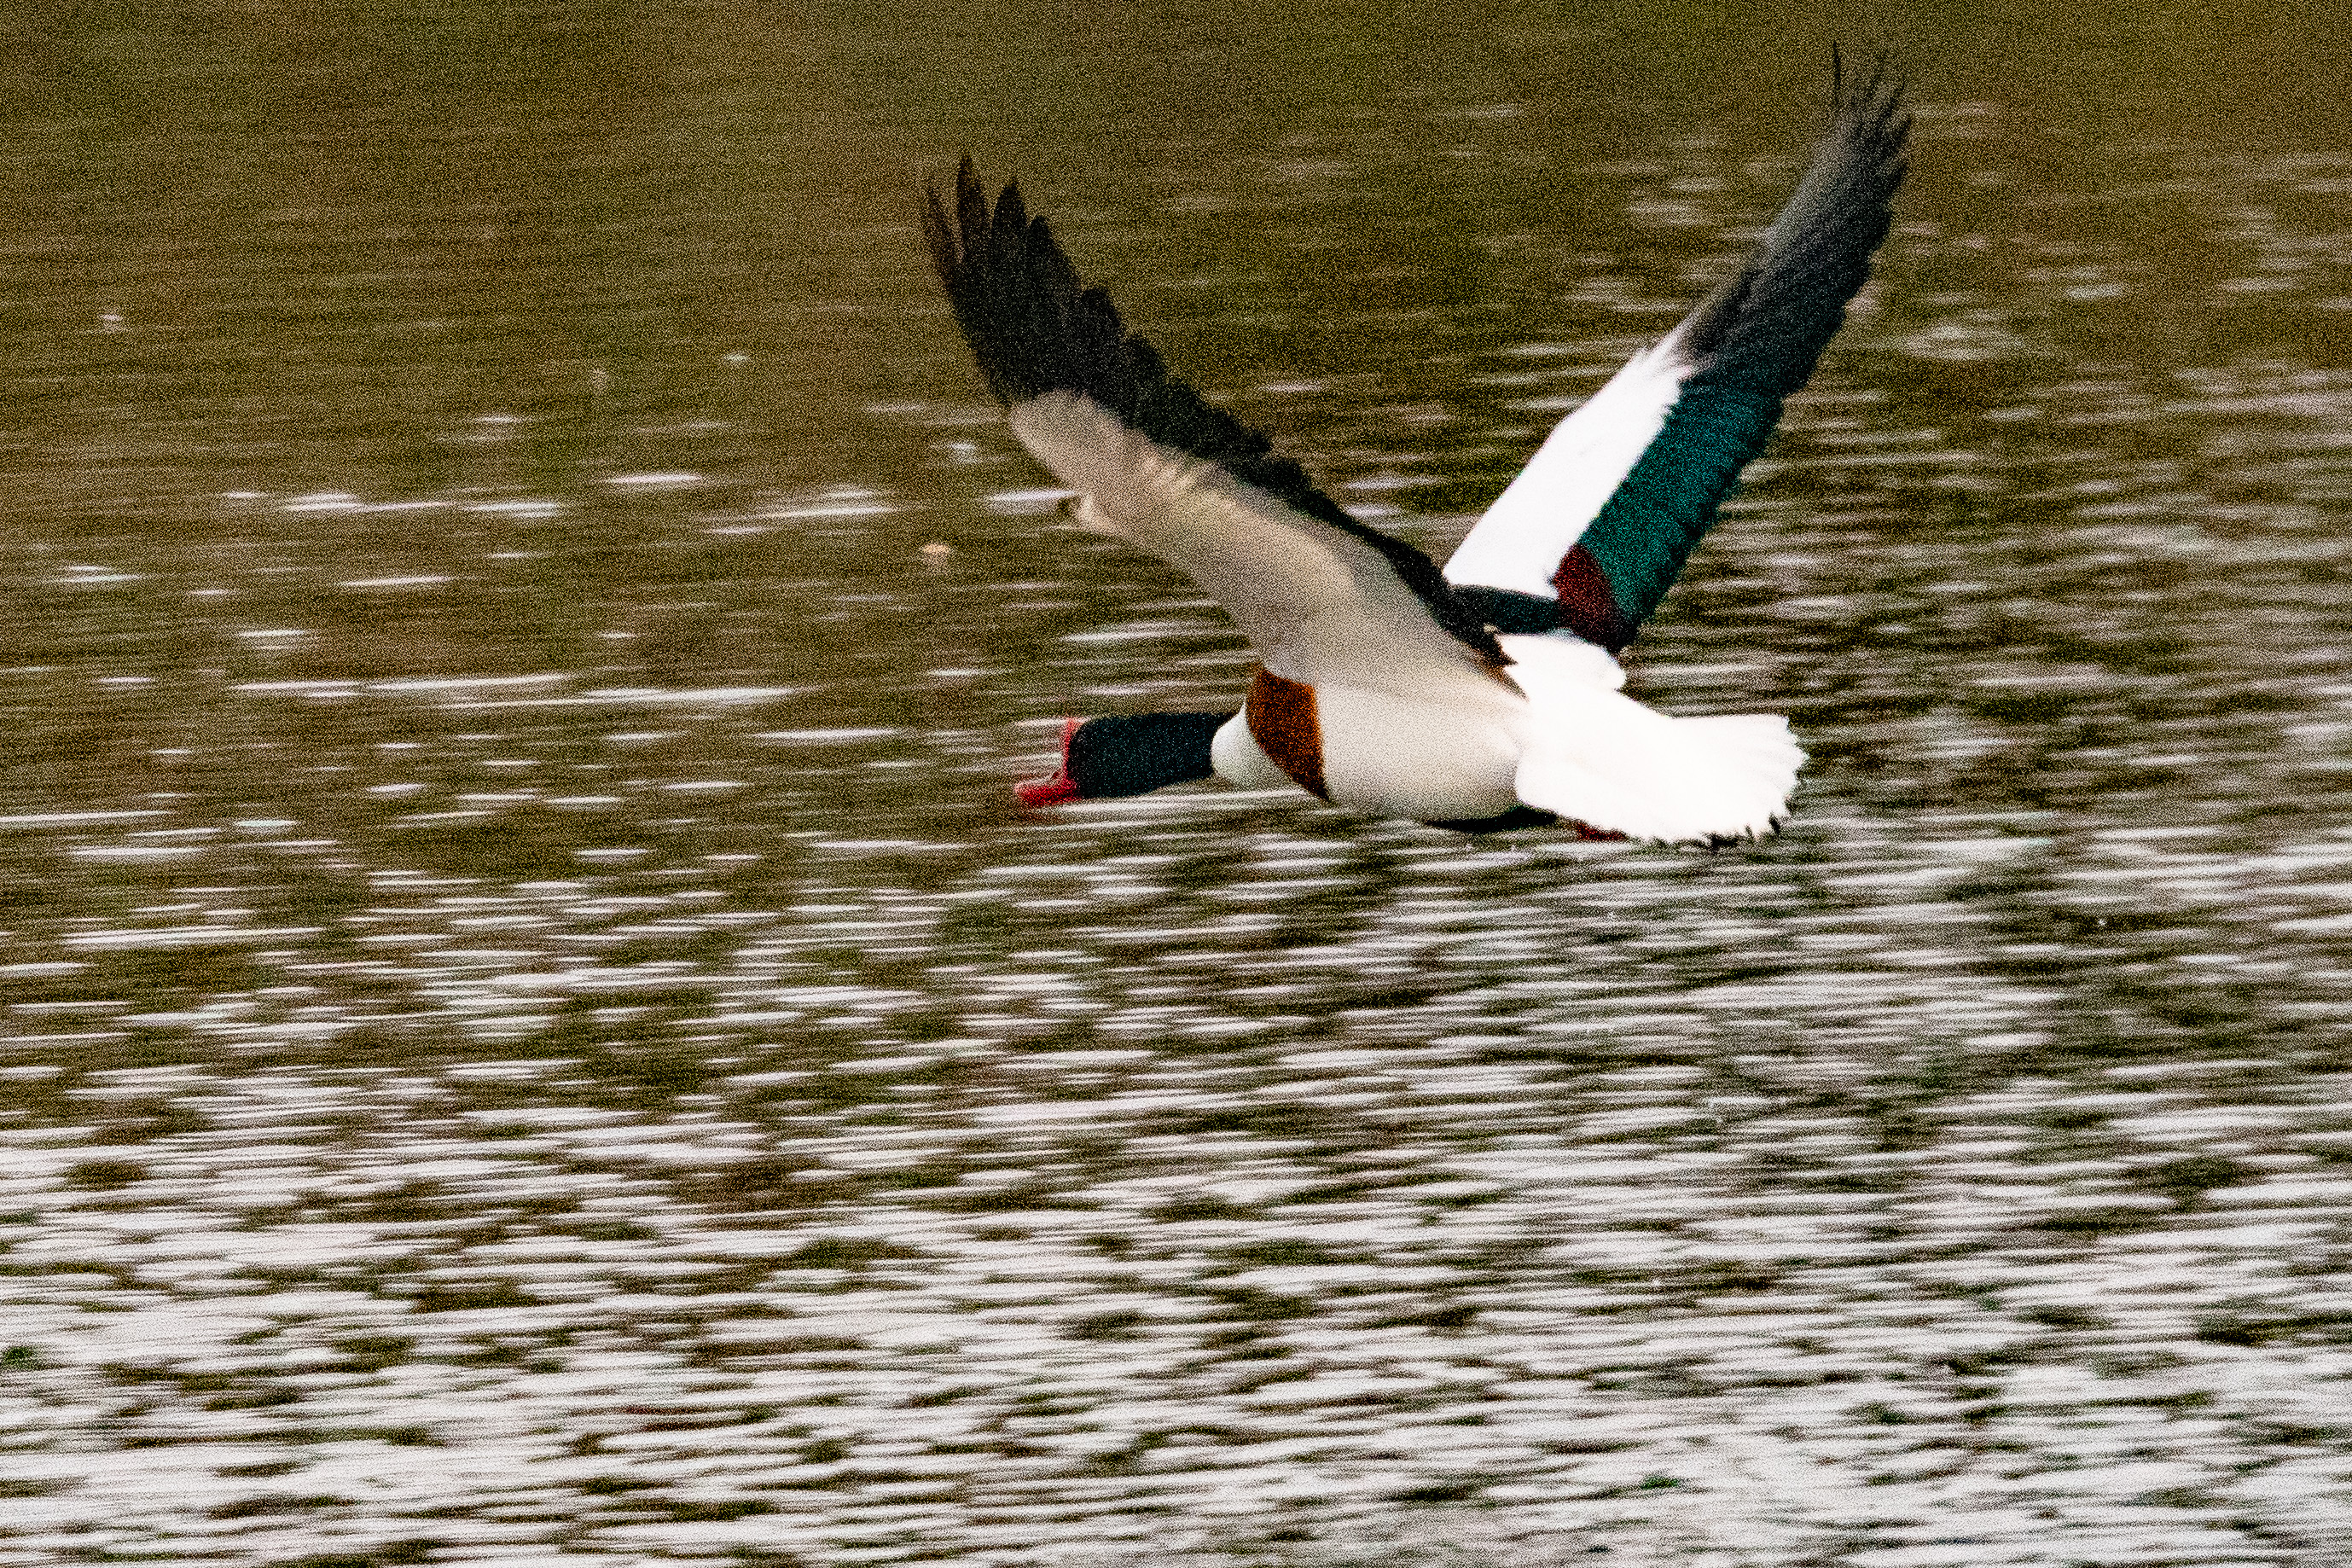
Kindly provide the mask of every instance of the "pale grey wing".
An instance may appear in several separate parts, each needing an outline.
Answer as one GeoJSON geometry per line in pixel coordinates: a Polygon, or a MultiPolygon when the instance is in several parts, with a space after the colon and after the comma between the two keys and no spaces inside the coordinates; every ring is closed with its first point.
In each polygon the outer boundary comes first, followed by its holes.
{"type": "Polygon", "coordinates": [[[1432,619],[1425,604],[1399,578],[1386,555],[1363,540],[1322,523],[1210,462],[1162,446],[1086,396],[1055,390],[1014,405],[1010,424],[1021,443],[1066,486],[1087,499],[1087,514],[1184,573],[1229,613],[1272,672],[1298,681],[1403,679],[1433,660],[1453,670],[1477,655],[1432,619]]]}
{"type": "Polygon", "coordinates": [[[1015,186],[1007,185],[992,211],[969,160],[960,168],[952,212],[933,192],[924,216],[932,259],[980,369],[1026,447],[1118,530],[1189,574],[1231,611],[1276,673],[1310,681],[1338,670],[1371,668],[1427,657],[1500,666],[1505,657],[1477,609],[1461,599],[1423,552],[1349,516],[1270,442],[1168,372],[1151,345],[1126,330],[1103,289],[1083,287],[1044,219],[1029,217],[1015,186]]]}

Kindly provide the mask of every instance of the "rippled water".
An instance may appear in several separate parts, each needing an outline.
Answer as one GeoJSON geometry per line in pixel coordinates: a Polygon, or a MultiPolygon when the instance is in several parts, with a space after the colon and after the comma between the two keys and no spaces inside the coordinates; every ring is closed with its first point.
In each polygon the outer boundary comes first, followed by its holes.
{"type": "Polygon", "coordinates": [[[2352,467],[2350,154],[2300,91],[2303,53],[2257,39],[2193,69],[2129,26],[2019,62],[1981,27],[1927,55],[1916,174],[1879,281],[1632,663],[1640,692],[1671,710],[1786,710],[1814,756],[1787,834],[1720,856],[1430,830],[1209,787],[1024,817],[1005,799],[1068,711],[1234,702],[1249,662],[1220,616],[1161,566],[1066,527],[981,394],[919,262],[908,191],[962,147],[1013,165],[1138,322],[1365,513],[1442,550],[1536,438],[1734,255],[1792,177],[1823,53],[1525,29],[1381,45],[1336,6],[1246,50],[1205,20],[1003,37],[957,11],[897,25],[646,24],[588,4],[416,29],[68,31],[39,42],[5,169],[20,222],[0,245],[12,362],[0,520],[0,1563],[1114,1562],[2326,1566],[2352,1558],[2351,601],[2340,586],[2352,467]]]}

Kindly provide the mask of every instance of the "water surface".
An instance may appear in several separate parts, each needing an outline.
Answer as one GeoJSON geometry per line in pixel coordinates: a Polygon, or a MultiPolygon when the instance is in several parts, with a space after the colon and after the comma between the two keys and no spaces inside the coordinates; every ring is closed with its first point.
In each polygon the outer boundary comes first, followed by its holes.
{"type": "Polygon", "coordinates": [[[1829,28],[1761,47],[1727,9],[1603,27],[1324,6],[1261,30],[1186,7],[1111,17],[639,15],[586,1],[458,17],[16,26],[0,311],[13,342],[0,458],[0,1562],[1494,1563],[2334,1564],[2352,1552],[2352,605],[2341,589],[2352,422],[2344,112],[2295,27],[1977,15],[1920,26],[1917,168],[1876,283],[1631,663],[1640,694],[1674,711],[1787,711],[1814,758],[1783,837],[1727,855],[1449,834],[1207,787],[1026,817],[1004,799],[1069,711],[1233,704],[1250,662],[1222,616],[1167,568],[1071,529],[988,406],[921,265],[910,192],[966,148],[1010,174],[1171,357],[1369,517],[1442,552],[1549,426],[1717,277],[1789,187],[1817,116],[1829,28]]]}

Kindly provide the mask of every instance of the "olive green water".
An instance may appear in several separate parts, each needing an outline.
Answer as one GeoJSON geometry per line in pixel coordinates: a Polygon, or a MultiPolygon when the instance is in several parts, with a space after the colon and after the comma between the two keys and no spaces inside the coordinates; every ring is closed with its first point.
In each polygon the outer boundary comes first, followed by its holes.
{"type": "Polygon", "coordinates": [[[0,1563],[1068,1563],[2336,1565],[2352,1557],[2352,143],[2336,40],[2301,14],[1835,13],[1790,34],[1717,6],[1549,20],[1516,10],[647,7],[84,9],[10,18],[0,176],[0,1563]],[[1347,503],[1442,552],[1550,423],[1694,298],[1785,194],[1821,110],[1830,38],[1905,41],[1920,79],[1916,167],[1877,282],[1631,664],[1639,692],[1667,710],[1787,711],[1814,757],[1782,837],[1717,857],[1517,835],[1476,841],[1209,787],[1025,818],[1005,801],[1066,712],[1235,702],[1247,654],[1171,571],[1066,526],[982,396],[920,259],[910,193],[965,149],[1011,173],[1172,361],[1280,440],[1347,503]]]}

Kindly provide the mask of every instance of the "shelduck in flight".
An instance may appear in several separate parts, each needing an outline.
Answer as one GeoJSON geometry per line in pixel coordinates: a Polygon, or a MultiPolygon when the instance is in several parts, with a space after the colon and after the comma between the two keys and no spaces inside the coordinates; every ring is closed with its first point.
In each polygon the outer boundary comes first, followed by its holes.
{"type": "Polygon", "coordinates": [[[1023,446],[1074,493],[1071,511],[1178,566],[1232,616],[1261,661],[1240,713],[1153,713],[1066,721],[1059,768],[1017,792],[1032,806],[1131,795],[1213,775],[1249,788],[1291,784],[1341,807],[1476,831],[1559,822],[1592,837],[1716,844],[1769,834],[1783,817],[1804,755],[1780,715],[1671,717],[1625,697],[1616,657],[1655,608],[1843,320],[1889,226],[1910,126],[1900,84],[1882,68],[1851,83],[1833,58],[1832,121],[1795,192],[1734,275],[1559,424],[1440,569],[1422,552],[1349,516],[1259,433],[1202,398],[1123,323],[1103,289],[1084,286],[1048,227],[1009,183],[992,209],[969,158],[960,167],[952,210],[930,190],[924,217],[932,258],[981,372],[1023,446]]]}

